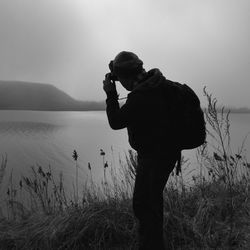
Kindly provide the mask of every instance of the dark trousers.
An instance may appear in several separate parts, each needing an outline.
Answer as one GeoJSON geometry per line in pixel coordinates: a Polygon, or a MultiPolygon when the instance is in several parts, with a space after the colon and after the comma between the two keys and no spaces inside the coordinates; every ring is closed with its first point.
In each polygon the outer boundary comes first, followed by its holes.
{"type": "Polygon", "coordinates": [[[163,191],[168,179],[170,174],[173,169],[177,159],[177,154],[171,154],[170,157],[148,156],[142,156],[138,155],[138,166],[136,176],[133,198],[133,207],[134,213],[139,222],[138,234],[139,240],[139,250],[160,250],[164,249],[163,230],[163,191]]]}

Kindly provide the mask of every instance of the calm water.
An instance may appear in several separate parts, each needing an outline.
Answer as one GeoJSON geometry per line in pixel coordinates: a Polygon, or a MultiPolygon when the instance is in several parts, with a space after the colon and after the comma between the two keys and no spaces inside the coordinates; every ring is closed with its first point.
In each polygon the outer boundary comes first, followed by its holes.
{"type": "Polygon", "coordinates": [[[51,166],[52,171],[59,174],[61,170],[64,175],[66,183],[72,183],[75,175],[75,164],[72,155],[73,150],[77,151],[79,155],[78,163],[80,179],[84,180],[90,176],[87,163],[91,163],[93,178],[100,179],[103,175],[103,158],[100,154],[100,148],[106,153],[104,160],[114,165],[118,163],[118,158],[119,154],[123,155],[128,148],[126,130],[116,131],[112,131],[109,127],[106,117],[105,112],[47,112],[25,111],[0,111],[0,155],[7,154],[8,160],[8,172],[13,168],[14,176],[18,177],[22,174],[30,173],[30,167],[40,165],[47,169],[51,166]]]}
{"type": "MultiPolygon", "coordinates": [[[[75,164],[72,158],[72,153],[75,148],[79,155],[79,173],[81,180],[85,180],[90,177],[90,173],[88,169],[88,163],[91,164],[93,177],[97,180],[103,177],[103,158],[100,154],[100,149],[103,149],[106,153],[104,160],[113,165],[119,166],[119,156],[124,158],[124,153],[130,148],[127,141],[127,135],[126,130],[115,131],[110,129],[107,120],[105,112],[101,111],[95,112],[47,112],[25,111],[0,111],[0,155],[8,154],[8,173],[12,168],[17,179],[22,174],[26,174],[30,172],[30,166],[42,165],[47,170],[49,165],[55,173],[63,172],[67,186],[73,182],[75,174],[75,164]]],[[[233,145],[236,149],[250,130],[250,114],[231,114],[231,128],[233,145]]],[[[194,151],[185,151],[185,156],[190,158],[194,163],[194,151]]],[[[247,153],[249,157],[250,137],[246,142],[247,153]]]]}

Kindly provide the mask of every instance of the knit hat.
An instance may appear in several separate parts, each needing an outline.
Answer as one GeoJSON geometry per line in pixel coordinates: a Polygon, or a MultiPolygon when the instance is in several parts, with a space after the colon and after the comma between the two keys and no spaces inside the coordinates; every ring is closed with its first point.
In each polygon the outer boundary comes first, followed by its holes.
{"type": "Polygon", "coordinates": [[[142,71],[143,67],[142,68],[143,63],[136,54],[132,53],[133,52],[122,51],[116,56],[113,62],[113,74],[117,76],[124,79],[129,79],[133,78],[139,73],[142,71]]]}

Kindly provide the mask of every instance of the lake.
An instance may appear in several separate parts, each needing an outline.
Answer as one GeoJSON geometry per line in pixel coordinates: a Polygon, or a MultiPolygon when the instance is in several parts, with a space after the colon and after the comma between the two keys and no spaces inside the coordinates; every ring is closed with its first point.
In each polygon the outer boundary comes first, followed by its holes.
{"type": "MultiPolygon", "coordinates": [[[[29,175],[31,166],[41,165],[46,171],[50,165],[52,171],[58,175],[62,170],[66,184],[71,186],[74,181],[75,173],[75,163],[72,157],[73,150],[76,150],[79,156],[78,163],[80,180],[83,181],[90,177],[89,164],[92,170],[92,175],[95,181],[100,181],[103,177],[103,161],[115,167],[119,167],[119,158],[124,159],[124,155],[130,147],[129,147],[126,129],[115,131],[110,128],[108,124],[105,111],[83,112],[54,112],[32,111],[0,111],[0,155],[7,155],[8,159],[7,176],[13,168],[13,175],[17,180],[22,175],[29,175]],[[106,153],[104,157],[99,154],[101,149],[106,153]]],[[[244,138],[250,131],[250,114],[231,114],[230,119],[231,123],[232,143],[235,148],[239,147],[244,138]]],[[[195,165],[195,150],[184,151],[184,156],[190,158],[195,165]]],[[[249,154],[250,138],[246,142],[247,155],[249,159],[249,154]]],[[[5,178],[4,186],[7,182],[7,178],[5,178]]]]}

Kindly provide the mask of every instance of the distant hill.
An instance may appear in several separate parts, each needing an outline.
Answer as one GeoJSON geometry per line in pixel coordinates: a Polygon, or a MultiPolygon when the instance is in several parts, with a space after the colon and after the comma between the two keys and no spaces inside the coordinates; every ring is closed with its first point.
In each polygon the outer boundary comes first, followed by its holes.
{"type": "MultiPolygon", "coordinates": [[[[105,110],[106,105],[104,101],[100,102],[90,101],[83,101],[77,100],[73,98],[61,90],[50,84],[37,83],[18,81],[0,81],[0,110],[26,110],[61,111],[84,111],[105,110]]],[[[230,110],[231,113],[250,113],[250,108],[245,108],[226,107],[224,111],[230,110]]],[[[221,108],[218,108],[219,113],[221,108]]]]}
{"type": "Polygon", "coordinates": [[[250,109],[246,107],[242,107],[238,108],[234,107],[228,107],[224,110],[226,111],[230,111],[232,113],[250,113],[250,109]]]}
{"type": "MultiPolygon", "coordinates": [[[[229,113],[242,113],[240,114],[250,113],[250,109],[247,107],[239,107],[241,108],[233,107],[224,107],[223,112],[225,113],[229,111],[231,112],[229,113]]],[[[222,112],[222,108],[220,107],[218,107],[217,110],[220,114],[222,112]]],[[[203,108],[202,106],[203,110],[205,110],[204,106],[203,108]]]]}
{"type": "Polygon", "coordinates": [[[56,111],[76,111],[99,110],[105,110],[105,102],[83,101],[76,100],[61,90],[52,85],[48,84],[37,83],[16,81],[0,81],[0,110],[33,110],[56,111]]]}

